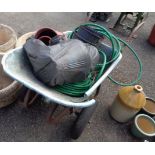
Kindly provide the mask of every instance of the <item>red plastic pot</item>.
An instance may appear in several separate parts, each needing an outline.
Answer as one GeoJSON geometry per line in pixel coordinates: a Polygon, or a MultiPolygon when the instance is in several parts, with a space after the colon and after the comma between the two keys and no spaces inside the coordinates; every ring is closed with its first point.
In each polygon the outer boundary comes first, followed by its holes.
{"type": "Polygon", "coordinates": [[[44,28],[40,29],[36,32],[35,37],[37,39],[38,39],[43,36],[47,36],[51,38],[55,37],[57,35],[56,31],[53,30],[49,28],[44,28]]]}
{"type": "Polygon", "coordinates": [[[49,28],[43,28],[41,29],[40,29],[36,32],[35,37],[35,38],[40,40],[46,44],[47,46],[50,45],[54,45],[58,43],[59,43],[61,37],[59,37],[63,35],[63,33],[59,32],[49,28]]]}
{"type": "Polygon", "coordinates": [[[48,46],[50,44],[51,38],[47,36],[42,36],[38,38],[40,40],[48,46]]]}
{"type": "Polygon", "coordinates": [[[148,41],[151,45],[155,46],[155,25],[154,25],[149,37],[148,41]]]}

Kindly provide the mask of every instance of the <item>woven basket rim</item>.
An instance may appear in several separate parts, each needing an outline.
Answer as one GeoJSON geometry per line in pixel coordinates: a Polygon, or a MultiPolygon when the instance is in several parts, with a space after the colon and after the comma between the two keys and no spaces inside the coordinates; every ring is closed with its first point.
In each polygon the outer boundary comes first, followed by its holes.
{"type": "Polygon", "coordinates": [[[4,88],[0,90],[0,94],[1,94],[8,91],[9,90],[15,88],[15,86],[20,85],[20,83],[18,83],[18,82],[14,80],[11,84],[4,88]]]}
{"type": "Polygon", "coordinates": [[[22,42],[24,40],[30,38],[27,36],[32,34],[33,36],[36,32],[37,31],[32,31],[27,33],[26,33],[21,36],[17,39],[15,47],[18,47],[23,45],[22,42]]]}
{"type": "MultiPolygon", "coordinates": [[[[1,47],[6,45],[9,44],[10,41],[13,37],[15,40],[15,44],[17,41],[17,36],[15,30],[9,26],[4,24],[0,24],[0,26],[6,27],[7,28],[12,31],[12,35],[13,34],[11,38],[5,43],[1,45],[0,46],[1,47]]],[[[4,51],[4,53],[5,53],[5,52],[4,51]]]]}

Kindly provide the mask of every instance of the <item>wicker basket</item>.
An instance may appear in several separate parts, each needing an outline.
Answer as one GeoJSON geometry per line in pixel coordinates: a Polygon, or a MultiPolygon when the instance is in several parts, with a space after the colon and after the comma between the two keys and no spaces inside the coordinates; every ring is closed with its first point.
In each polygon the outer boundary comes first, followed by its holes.
{"type": "Polygon", "coordinates": [[[27,33],[23,35],[18,39],[16,43],[16,47],[19,47],[25,44],[27,39],[34,35],[36,33],[34,32],[31,32],[27,33]]]}
{"type": "MultiPolygon", "coordinates": [[[[22,87],[22,85],[16,81],[15,81],[8,76],[7,76],[3,70],[3,68],[1,64],[0,65],[0,108],[4,107],[14,102],[18,97],[20,91],[22,87]]],[[[0,62],[1,60],[3,56],[4,55],[0,54],[0,62]]]]}
{"type": "Polygon", "coordinates": [[[6,25],[0,24],[0,53],[4,53],[3,54],[9,50],[14,48],[17,40],[17,36],[14,30],[10,27],[6,25]]]}

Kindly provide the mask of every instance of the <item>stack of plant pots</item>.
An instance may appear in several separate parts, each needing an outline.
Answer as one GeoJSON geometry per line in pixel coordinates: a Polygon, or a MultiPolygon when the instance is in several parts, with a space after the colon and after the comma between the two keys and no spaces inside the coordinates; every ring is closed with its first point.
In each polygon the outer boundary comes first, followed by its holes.
{"type": "MultiPolygon", "coordinates": [[[[21,84],[16,81],[12,79],[7,75],[5,73],[1,64],[0,65],[0,108],[4,107],[12,103],[17,99],[22,86],[21,84]]],[[[14,48],[17,41],[17,36],[14,30],[10,27],[6,25],[0,24],[0,61],[1,61],[3,56],[10,50],[14,48]]]]}

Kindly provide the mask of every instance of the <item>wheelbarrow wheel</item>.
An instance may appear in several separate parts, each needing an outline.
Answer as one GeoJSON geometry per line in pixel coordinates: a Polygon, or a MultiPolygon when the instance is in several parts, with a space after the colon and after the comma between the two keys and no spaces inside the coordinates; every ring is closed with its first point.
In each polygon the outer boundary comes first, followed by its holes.
{"type": "Polygon", "coordinates": [[[76,139],[81,135],[85,127],[89,121],[95,110],[97,106],[97,104],[94,104],[94,105],[87,108],[82,109],[82,110],[79,114],[74,123],[71,131],[71,138],[76,139]]]}

